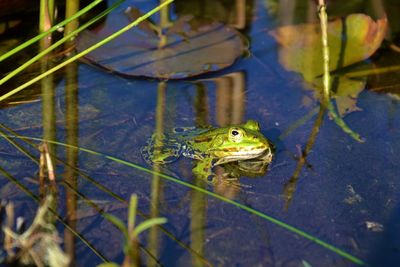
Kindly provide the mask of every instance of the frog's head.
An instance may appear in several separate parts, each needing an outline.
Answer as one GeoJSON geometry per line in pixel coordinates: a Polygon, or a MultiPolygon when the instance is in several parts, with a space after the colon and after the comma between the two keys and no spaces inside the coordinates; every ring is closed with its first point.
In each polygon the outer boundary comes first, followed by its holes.
{"type": "Polygon", "coordinates": [[[210,149],[214,157],[218,159],[216,165],[234,161],[252,159],[262,157],[263,159],[267,158],[271,161],[272,157],[272,146],[268,139],[261,134],[259,123],[253,120],[249,120],[244,124],[230,127],[226,127],[224,132],[219,135],[219,139],[210,149]]]}

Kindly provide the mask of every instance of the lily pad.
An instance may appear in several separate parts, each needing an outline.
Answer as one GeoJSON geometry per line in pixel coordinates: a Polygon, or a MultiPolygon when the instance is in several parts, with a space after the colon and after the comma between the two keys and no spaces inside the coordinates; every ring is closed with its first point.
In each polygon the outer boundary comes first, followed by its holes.
{"type": "MultiPolygon", "coordinates": [[[[330,64],[329,69],[333,71],[350,65],[368,58],[379,48],[385,36],[388,21],[384,18],[374,21],[369,16],[362,14],[352,14],[343,19],[336,19],[328,23],[328,43],[330,50],[330,64]]],[[[304,24],[281,27],[271,33],[276,39],[281,46],[279,52],[279,59],[281,64],[288,70],[298,72],[302,74],[304,79],[307,83],[307,88],[312,89],[316,91],[315,96],[319,99],[322,86],[323,62],[321,38],[321,31],[319,23],[312,23],[308,24],[304,24]]],[[[345,75],[337,76],[336,85],[336,92],[333,96],[336,100],[336,104],[340,115],[344,116],[349,113],[360,110],[356,104],[358,95],[365,87],[366,81],[350,79],[345,75]]]]}
{"type": "MultiPolygon", "coordinates": [[[[357,99],[359,94],[365,89],[366,85],[366,77],[357,79],[351,79],[345,75],[341,75],[333,79],[333,83],[335,83],[337,89],[333,97],[336,101],[337,110],[340,116],[342,117],[346,115],[355,111],[362,111],[357,105],[357,99]]],[[[322,78],[318,78],[314,80],[312,87],[315,91],[315,98],[319,99],[322,86],[322,78]]]]}
{"type": "MultiPolygon", "coordinates": [[[[380,46],[385,36],[387,25],[387,21],[386,17],[375,21],[369,16],[362,14],[351,14],[344,19],[338,18],[328,23],[328,43],[330,51],[330,71],[335,70],[369,58],[380,46]]],[[[303,78],[307,81],[312,83],[316,76],[323,74],[323,62],[321,38],[321,31],[319,23],[310,23],[280,27],[271,33],[280,44],[279,57],[280,63],[288,70],[295,71],[303,74],[303,78]]]]}
{"type": "MultiPolygon", "coordinates": [[[[189,22],[191,17],[182,17],[169,28],[160,30],[163,34],[162,38],[153,30],[158,27],[146,21],[140,27],[136,27],[96,50],[86,56],[90,61],[107,69],[124,75],[152,77],[170,79],[180,79],[226,68],[234,63],[235,59],[242,55],[247,48],[241,35],[234,28],[218,23],[214,23],[193,29],[189,22]],[[163,39],[165,41],[164,45],[160,45],[163,39]]],[[[86,31],[78,37],[77,49],[81,51],[98,42],[129,23],[133,18],[139,16],[138,12],[134,9],[127,14],[120,12],[111,13],[102,29],[95,31],[86,31]]]]}

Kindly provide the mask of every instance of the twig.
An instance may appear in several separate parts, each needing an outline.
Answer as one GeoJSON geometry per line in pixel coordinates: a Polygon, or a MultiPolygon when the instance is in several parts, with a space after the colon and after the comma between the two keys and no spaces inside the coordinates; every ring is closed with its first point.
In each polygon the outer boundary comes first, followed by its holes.
{"type": "MultiPolygon", "coordinates": [[[[11,229],[13,228],[14,214],[14,207],[13,203],[8,203],[5,208],[6,212],[7,221],[5,226],[11,229]]],[[[4,248],[8,255],[13,256],[14,254],[13,247],[12,236],[8,234],[5,231],[4,242],[4,248]]]]}
{"type": "Polygon", "coordinates": [[[48,172],[48,177],[50,181],[55,182],[55,174],[53,165],[49,152],[48,148],[48,144],[46,143],[44,143],[44,153],[45,151],[46,164],[48,172]]]}
{"type": "Polygon", "coordinates": [[[41,198],[45,196],[45,159],[44,150],[42,145],[39,145],[40,156],[39,171],[39,194],[41,198]]]}
{"type": "Polygon", "coordinates": [[[324,70],[323,79],[323,104],[327,106],[329,101],[330,101],[330,79],[329,64],[330,60],[329,51],[328,41],[327,28],[327,17],[325,1],[323,0],[319,0],[319,15],[320,19],[321,31],[322,34],[321,39],[323,51],[323,66],[324,70]]]}
{"type": "Polygon", "coordinates": [[[44,196],[45,192],[45,167],[47,167],[47,171],[48,177],[49,180],[54,193],[58,191],[56,183],[54,167],[52,161],[50,153],[49,152],[48,145],[45,141],[45,143],[42,143],[39,147],[40,153],[40,161],[39,176],[40,192],[41,196],[44,196]]]}

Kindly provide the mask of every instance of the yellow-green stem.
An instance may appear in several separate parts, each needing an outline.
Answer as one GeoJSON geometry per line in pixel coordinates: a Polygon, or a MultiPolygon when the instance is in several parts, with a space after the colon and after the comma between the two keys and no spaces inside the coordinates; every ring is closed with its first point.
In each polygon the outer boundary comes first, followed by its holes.
{"type": "Polygon", "coordinates": [[[72,17],[68,18],[67,18],[63,21],[55,25],[48,30],[36,36],[22,44],[2,55],[0,55],[0,62],[13,55],[17,53],[27,47],[31,45],[45,36],[57,30],[76,18],[84,14],[94,7],[98,4],[102,2],[104,0],[96,0],[81,10],[72,17]]]}
{"type": "Polygon", "coordinates": [[[326,10],[326,5],[324,0],[319,0],[319,13],[321,29],[322,34],[321,37],[323,53],[323,66],[324,70],[323,79],[322,104],[326,106],[328,110],[330,115],[331,115],[335,122],[344,132],[348,134],[354,139],[359,142],[364,142],[364,141],[359,134],[350,129],[340,116],[336,113],[334,106],[330,100],[330,88],[331,82],[330,84],[329,57],[328,33],[327,35],[328,27],[328,20],[326,10]]]}
{"type": "MultiPolygon", "coordinates": [[[[69,0],[67,1],[66,2],[66,12],[65,17],[67,18],[72,16],[76,14],[79,10],[79,0],[69,0]]],[[[77,18],[66,25],[65,28],[64,36],[68,36],[69,35],[77,29],[79,25],[79,22],[77,18]]],[[[73,45],[74,37],[76,36],[72,36],[72,38],[67,41],[66,46],[67,47],[73,45]]]]}
{"type": "Polygon", "coordinates": [[[72,62],[84,56],[108,42],[121,35],[132,28],[136,26],[140,23],[145,20],[152,15],[157,12],[162,8],[172,3],[175,0],[167,0],[167,1],[158,6],[128,25],[99,42],[85,50],[72,57],[49,70],[36,77],[28,82],[24,84],[1,96],[0,97],[0,102],[7,98],[21,91],[36,82],[62,68],[72,62]]]}

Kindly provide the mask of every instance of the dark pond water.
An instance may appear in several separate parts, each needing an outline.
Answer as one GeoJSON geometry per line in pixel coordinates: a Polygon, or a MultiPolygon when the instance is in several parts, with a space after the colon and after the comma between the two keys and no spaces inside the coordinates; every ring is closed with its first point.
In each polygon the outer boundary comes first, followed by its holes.
{"type": "MultiPolygon", "coordinates": [[[[92,150],[149,168],[141,157],[140,149],[154,132],[157,125],[162,125],[165,131],[174,127],[207,125],[220,126],[241,123],[252,118],[260,123],[262,133],[273,141],[277,151],[268,172],[258,177],[240,177],[241,188],[227,182],[212,186],[202,184],[192,174],[193,160],[183,159],[166,166],[162,171],[277,219],[356,258],[353,260],[277,224],[225,201],[101,156],[58,146],[53,147],[57,157],[65,163],[57,161],[56,176],[61,179],[71,176],[66,166],[73,164],[78,168],[77,181],[78,199],[76,229],[106,259],[121,263],[124,259],[121,233],[92,207],[88,200],[126,222],[127,210],[126,200],[134,193],[139,197],[139,210],[145,218],[154,215],[169,219],[163,228],[145,232],[140,237],[140,245],[149,250],[161,266],[357,266],[357,258],[371,266],[397,266],[400,262],[400,201],[399,196],[400,152],[400,105],[397,75],[392,72],[379,75],[358,77],[363,83],[361,92],[355,97],[360,111],[350,113],[344,117],[345,122],[365,139],[364,143],[357,142],[347,134],[324,113],[320,124],[316,125],[319,105],[300,74],[286,70],[279,62],[279,44],[268,32],[281,23],[288,24],[286,12],[296,12],[292,20],[297,23],[310,12],[300,3],[296,10],[268,1],[249,1],[245,14],[247,23],[242,32],[250,41],[250,54],[238,59],[233,66],[197,79],[168,81],[120,76],[83,63],[78,64],[77,90],[72,89],[66,94],[66,80],[62,73],[57,75],[54,103],[56,141],[92,150]],[[301,151],[313,142],[305,161],[299,160],[301,151]],[[309,138],[315,129],[320,129],[315,138],[309,138]],[[67,102],[71,100],[78,104],[70,106],[67,102]]],[[[38,205],[21,187],[17,182],[37,195],[40,187],[35,182],[39,166],[5,139],[0,139],[0,158],[2,173],[0,177],[0,199],[14,202],[16,214],[31,221],[38,205]]],[[[0,113],[0,122],[20,135],[43,138],[42,98],[33,96],[25,96],[29,101],[23,104],[4,106],[0,113]]],[[[399,54],[387,48],[379,50],[373,58],[350,68],[348,72],[361,68],[380,69],[388,65],[397,66],[399,54]]],[[[75,246],[76,266],[93,266],[103,261],[77,237],[75,246]]],[[[355,4],[342,10],[335,6],[331,9],[341,15],[359,12],[372,12],[371,4],[355,4]]],[[[67,193],[60,182],[59,213],[65,215],[67,193]]],[[[19,144],[37,158],[39,154],[36,148],[19,140],[19,144]]],[[[153,262],[146,252],[142,249],[142,264],[151,266],[153,262]]],[[[128,1],[119,10],[143,1],[128,1]]],[[[387,6],[393,8],[400,10],[400,5],[387,1],[387,6]]],[[[396,36],[397,25],[392,26],[392,36],[396,36]]],[[[141,7],[147,11],[156,2],[141,7]]],[[[57,227],[62,234],[65,228],[60,223],[57,227]]]]}

